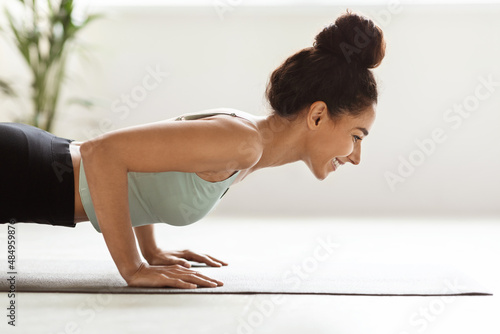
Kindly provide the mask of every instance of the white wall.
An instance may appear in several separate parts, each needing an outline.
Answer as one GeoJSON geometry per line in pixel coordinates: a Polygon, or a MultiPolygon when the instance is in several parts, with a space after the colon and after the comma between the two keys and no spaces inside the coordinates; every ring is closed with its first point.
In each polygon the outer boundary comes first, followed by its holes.
{"type": "MultiPolygon", "coordinates": [[[[387,54],[381,66],[374,71],[379,81],[380,95],[377,120],[369,136],[363,143],[362,163],[358,166],[344,166],[323,181],[318,181],[302,162],[256,172],[231,189],[212,215],[286,215],[307,217],[325,215],[334,218],[340,215],[443,215],[454,216],[499,215],[500,157],[500,85],[496,84],[490,92],[481,86],[480,77],[500,82],[500,47],[498,41],[500,30],[500,5],[402,5],[389,16],[390,5],[365,7],[348,6],[371,17],[384,29],[387,40],[387,54]],[[420,153],[424,158],[423,163],[391,189],[385,175],[389,172],[397,174],[401,159],[417,158],[420,153]],[[430,155],[421,154],[415,141],[431,138],[433,131],[441,131],[443,140],[430,155]],[[471,110],[469,118],[460,118],[463,122],[444,118],[450,108],[463,103],[471,110]]],[[[346,7],[250,8],[240,5],[219,16],[214,7],[188,8],[107,8],[107,18],[95,22],[81,35],[81,39],[92,46],[90,63],[72,61],[70,79],[63,97],[90,97],[99,100],[102,106],[89,111],[77,106],[62,106],[53,133],[78,140],[85,140],[105,131],[165,119],[181,114],[219,107],[234,107],[260,116],[268,113],[263,91],[269,75],[284,59],[301,48],[311,46],[315,35],[326,25],[332,22],[346,7]],[[150,68],[157,68],[169,74],[132,109],[120,102],[122,94],[138,92],[150,68]]],[[[1,42],[0,74],[21,83],[28,80],[27,74],[13,48],[1,42]]],[[[3,99],[0,112],[0,121],[7,121],[28,108],[3,99]]]]}

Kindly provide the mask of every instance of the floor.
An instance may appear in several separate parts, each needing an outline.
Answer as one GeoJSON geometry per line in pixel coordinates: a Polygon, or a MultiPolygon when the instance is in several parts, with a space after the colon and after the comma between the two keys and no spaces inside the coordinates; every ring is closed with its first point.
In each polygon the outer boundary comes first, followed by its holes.
{"type": "MultiPolygon", "coordinates": [[[[328,237],[340,245],[332,255],[335,261],[351,263],[440,263],[451,264],[490,289],[494,296],[426,297],[323,296],[301,295],[199,295],[189,294],[155,295],[79,294],[55,293],[17,293],[16,298],[16,329],[7,324],[6,310],[9,300],[6,293],[0,294],[0,307],[5,310],[0,322],[0,333],[139,333],[215,333],[219,334],[302,333],[306,331],[314,333],[374,333],[395,334],[428,333],[500,333],[500,325],[496,319],[500,310],[500,265],[497,260],[500,250],[500,225],[498,219],[376,218],[279,219],[275,218],[207,218],[202,221],[182,228],[157,224],[158,243],[166,249],[188,249],[212,255],[231,264],[231,260],[269,258],[281,251],[297,258],[297,263],[311,255],[319,237],[328,237]]],[[[81,223],[74,229],[28,224],[16,224],[18,275],[22,275],[23,259],[42,258],[65,258],[83,262],[87,259],[109,257],[102,236],[96,232],[89,223],[81,223]]],[[[0,277],[5,277],[7,271],[7,225],[0,225],[0,277]]]]}

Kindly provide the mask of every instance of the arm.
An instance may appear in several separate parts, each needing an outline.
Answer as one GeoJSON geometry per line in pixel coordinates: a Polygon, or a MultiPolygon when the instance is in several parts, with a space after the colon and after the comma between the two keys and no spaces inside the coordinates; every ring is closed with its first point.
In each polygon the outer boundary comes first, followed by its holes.
{"type": "Polygon", "coordinates": [[[113,158],[107,157],[107,150],[102,149],[103,145],[89,145],[89,141],[81,145],[81,157],[85,162],[84,167],[90,192],[101,231],[107,246],[114,261],[122,277],[128,282],[142,264],[142,261],[136,247],[134,235],[131,226],[127,195],[128,189],[127,168],[123,161],[113,158]]]}
{"type": "Polygon", "coordinates": [[[160,250],[157,245],[154,234],[154,224],[149,224],[151,225],[146,225],[134,227],[134,231],[138,241],[143,257],[151,264],[151,260],[154,254],[159,252],[160,250]]]}
{"type": "Polygon", "coordinates": [[[82,157],[86,162],[84,166],[91,195],[101,231],[109,251],[117,267],[120,274],[125,280],[129,286],[160,287],[167,286],[182,288],[196,288],[198,285],[212,288],[223,283],[178,265],[170,266],[150,266],[142,261],[137,250],[128,207],[128,187],[127,170],[122,161],[110,158],[110,153],[98,146],[82,148],[81,152],[82,157]]]}
{"type": "MultiPolygon", "coordinates": [[[[113,131],[97,138],[83,143],[81,147],[81,152],[90,192],[101,231],[111,255],[120,273],[129,285],[154,286],[186,286],[179,278],[181,274],[176,272],[169,277],[165,273],[166,267],[149,266],[141,261],[136,245],[128,207],[128,171],[146,172],[178,171],[195,172],[225,170],[229,167],[240,169],[248,168],[255,163],[260,156],[259,150],[243,151],[240,144],[259,143],[256,131],[227,120],[202,120],[179,123],[165,121],[113,131]]],[[[196,283],[207,283],[199,274],[196,283]]]]}

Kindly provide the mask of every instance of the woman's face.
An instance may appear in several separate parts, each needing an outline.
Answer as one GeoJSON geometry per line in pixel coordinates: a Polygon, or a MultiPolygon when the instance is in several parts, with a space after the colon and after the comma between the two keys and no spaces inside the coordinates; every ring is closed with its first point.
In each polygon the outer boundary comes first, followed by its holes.
{"type": "Polygon", "coordinates": [[[356,117],[344,116],[338,120],[334,120],[329,117],[326,108],[326,104],[320,102],[317,106],[312,105],[307,116],[307,122],[309,130],[308,150],[309,155],[305,162],[317,178],[321,180],[325,179],[330,173],[335,171],[343,165],[347,163],[358,165],[361,160],[361,147],[363,139],[367,136],[375,119],[375,111],[373,106],[368,107],[361,115],[356,117]]]}

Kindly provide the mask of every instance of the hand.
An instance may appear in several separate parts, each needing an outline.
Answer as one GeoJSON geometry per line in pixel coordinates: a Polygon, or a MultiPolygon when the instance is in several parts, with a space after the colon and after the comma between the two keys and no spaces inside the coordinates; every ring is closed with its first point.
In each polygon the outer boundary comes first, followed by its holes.
{"type": "Polygon", "coordinates": [[[214,287],[221,286],[224,284],[217,280],[208,277],[190,269],[187,269],[180,265],[159,266],[149,265],[143,262],[135,273],[128,278],[126,278],[127,284],[132,287],[159,287],[192,288],[197,288],[197,286],[206,287],[214,287]]]}
{"type": "Polygon", "coordinates": [[[150,253],[146,258],[146,259],[150,265],[171,265],[178,264],[187,268],[191,268],[191,264],[187,260],[203,263],[207,264],[209,266],[216,267],[227,266],[228,264],[213,257],[209,255],[203,254],[199,254],[186,249],[181,251],[166,251],[158,249],[150,253]]]}

